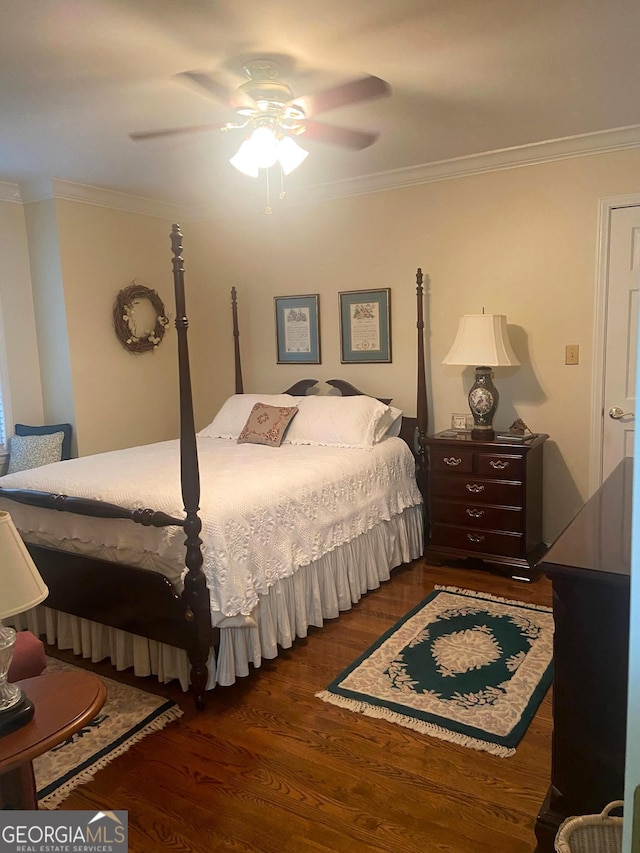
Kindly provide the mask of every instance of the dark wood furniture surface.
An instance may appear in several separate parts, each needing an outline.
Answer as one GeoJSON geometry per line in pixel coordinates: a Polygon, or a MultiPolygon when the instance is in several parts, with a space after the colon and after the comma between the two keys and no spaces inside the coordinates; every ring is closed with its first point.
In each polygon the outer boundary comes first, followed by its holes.
{"type": "Polygon", "coordinates": [[[539,853],[553,853],[555,836],[559,825],[568,816],[600,813],[607,804],[623,797],[626,735],[627,682],[631,545],[631,517],[633,460],[629,458],[621,462],[552,546],[540,566],[552,582],[555,629],[554,643],[555,675],[553,694],[553,730],[551,784],[536,822],[536,834],[539,853]]]}
{"type": "Polygon", "coordinates": [[[542,538],[542,497],[543,445],[548,436],[542,433],[526,443],[507,440],[480,441],[472,439],[469,431],[451,435],[444,432],[427,438],[429,478],[429,543],[426,551],[427,561],[440,563],[452,558],[474,558],[508,568],[514,577],[531,581],[537,563],[547,550],[542,538]]]}
{"type": "Polygon", "coordinates": [[[0,809],[37,809],[37,800],[32,760],[65,740],[94,718],[102,707],[106,697],[106,687],[99,678],[87,672],[75,671],[50,673],[17,682],[34,704],[35,708],[34,717],[29,723],[0,739],[0,809]]]}

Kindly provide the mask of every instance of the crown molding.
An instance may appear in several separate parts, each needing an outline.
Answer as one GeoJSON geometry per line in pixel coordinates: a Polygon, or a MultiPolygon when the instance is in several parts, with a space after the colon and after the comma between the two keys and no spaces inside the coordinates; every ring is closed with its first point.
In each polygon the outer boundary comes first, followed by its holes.
{"type": "MultiPolygon", "coordinates": [[[[414,186],[555,161],[612,152],[640,147],[640,124],[625,127],[544,141],[428,163],[321,184],[295,188],[287,192],[287,203],[299,205],[414,186]]],[[[60,179],[53,179],[19,184],[0,182],[0,201],[23,203],[53,199],[62,199],[181,222],[195,222],[255,213],[255,200],[239,197],[218,199],[216,205],[196,206],[178,205],[60,179]]]]}
{"type": "MultiPolygon", "coordinates": [[[[287,191],[287,204],[305,204],[403,188],[549,162],[640,147],[640,124],[621,128],[566,137],[438,161],[321,184],[298,187],[287,191]]],[[[204,221],[232,215],[245,215],[255,211],[255,203],[241,198],[219,199],[216,205],[189,208],[185,221],[204,221]]]]}
{"type": "Polygon", "coordinates": [[[365,194],[470,176],[561,160],[606,153],[640,147],[640,124],[629,127],[550,140],[434,162],[306,188],[291,194],[291,201],[302,203],[365,194]]]}
{"type": "Polygon", "coordinates": [[[173,221],[179,221],[185,218],[186,209],[182,206],[90,185],[82,184],[61,179],[52,179],[24,183],[19,186],[23,202],[27,203],[52,199],[61,199],[128,212],[164,218],[173,221]]]}

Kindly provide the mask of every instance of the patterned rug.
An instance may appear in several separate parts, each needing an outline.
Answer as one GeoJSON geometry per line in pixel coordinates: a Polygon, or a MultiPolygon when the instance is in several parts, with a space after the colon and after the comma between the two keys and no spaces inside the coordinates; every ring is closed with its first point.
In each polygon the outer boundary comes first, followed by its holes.
{"type": "MultiPolygon", "coordinates": [[[[105,704],[95,718],[63,743],[37,758],[33,762],[39,808],[53,809],[78,786],[93,779],[95,773],[148,734],[161,729],[171,721],[180,717],[183,712],[176,703],[134,687],[100,676],[107,689],[105,704]]],[[[73,670],[73,665],[48,657],[46,672],[73,670]]]]}
{"type": "Polygon", "coordinates": [[[385,719],[422,733],[505,757],[513,754],[552,681],[553,621],[551,609],[498,598],[482,593],[448,587],[436,587],[435,591],[406,615],[336,678],[325,690],[315,695],[322,700],[369,716],[385,719]]]}

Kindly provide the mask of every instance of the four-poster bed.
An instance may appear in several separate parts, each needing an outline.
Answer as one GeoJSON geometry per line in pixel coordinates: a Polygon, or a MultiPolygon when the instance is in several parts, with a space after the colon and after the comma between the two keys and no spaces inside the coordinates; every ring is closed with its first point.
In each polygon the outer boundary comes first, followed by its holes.
{"type": "MultiPolygon", "coordinates": [[[[391,569],[422,554],[423,512],[414,481],[424,488],[427,416],[424,358],[421,270],[417,276],[418,326],[418,418],[402,418],[402,440],[385,436],[372,447],[305,447],[307,439],[276,449],[241,444],[215,433],[215,421],[196,436],[191,393],[181,234],[176,224],[171,231],[180,385],[180,440],[52,465],[0,479],[0,503],[9,508],[51,592],[45,607],[30,615],[29,627],[85,655],[119,657],[113,646],[124,646],[121,668],[136,663],[138,638],[144,638],[146,659],[140,666],[164,679],[179,677],[185,689],[190,681],[198,707],[204,706],[206,688],[248,673],[248,662],[258,666],[262,657],[275,657],[278,646],[287,647],[310,626],[334,617],[388,577],[391,569]],[[239,514],[257,480],[276,481],[272,470],[289,464],[298,473],[295,494],[261,497],[245,518],[239,514]],[[244,480],[243,493],[224,515],[212,517],[211,508],[221,493],[230,492],[243,464],[251,471],[264,464],[267,474],[244,480]],[[138,468],[155,472],[155,483],[122,501],[118,469],[123,481],[137,479],[138,468]],[[116,478],[98,497],[86,478],[89,459],[116,478]],[[320,493],[305,471],[315,466],[324,470],[334,464],[343,478],[337,486],[323,480],[320,493]],[[346,516],[334,530],[327,517],[337,514],[331,502],[335,492],[348,496],[356,514],[346,516]],[[181,509],[171,488],[164,489],[179,444],[181,509]],[[266,549],[272,530],[283,528],[283,518],[291,527],[292,542],[277,541],[276,557],[266,549]],[[310,515],[320,520],[307,541],[301,534],[310,515]],[[249,537],[240,539],[235,529],[248,529],[249,537]],[[264,527],[255,526],[255,518],[264,519],[264,527]],[[392,485],[383,493],[381,483],[392,485]]],[[[232,293],[237,395],[243,394],[235,288],[232,293]]],[[[301,380],[285,392],[302,412],[308,405],[304,396],[316,380],[301,380]]],[[[388,401],[362,396],[359,408],[389,410],[388,401]]],[[[345,397],[360,396],[358,390],[339,379],[328,382],[345,397]]],[[[238,400],[248,406],[248,394],[238,400]]]]}

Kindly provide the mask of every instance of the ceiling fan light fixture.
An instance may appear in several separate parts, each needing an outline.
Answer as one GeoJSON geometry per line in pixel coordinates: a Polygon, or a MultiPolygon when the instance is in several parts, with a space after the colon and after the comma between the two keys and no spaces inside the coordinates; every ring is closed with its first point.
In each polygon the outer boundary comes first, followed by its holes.
{"type": "Polygon", "coordinates": [[[289,175],[294,170],[305,160],[309,153],[306,149],[303,148],[289,136],[285,136],[279,141],[277,158],[285,175],[289,175]]]}
{"type": "Polygon", "coordinates": [[[260,169],[267,169],[279,162],[284,174],[288,175],[305,160],[309,152],[297,144],[294,140],[287,136],[280,137],[275,129],[264,126],[260,126],[253,131],[249,138],[243,142],[235,155],[230,160],[231,165],[247,176],[258,177],[260,169]]]}
{"type": "MultiPolygon", "coordinates": [[[[297,97],[289,85],[279,79],[280,68],[276,59],[259,57],[245,61],[243,69],[248,79],[234,91],[210,73],[195,70],[182,72],[179,76],[235,111],[238,120],[226,122],[223,126],[211,124],[178,128],[171,128],[129,134],[135,140],[195,133],[199,131],[248,129],[251,134],[241,145],[229,162],[242,173],[251,177],[259,177],[259,170],[264,168],[268,182],[270,167],[277,163],[281,166],[281,178],[289,174],[307,158],[309,152],[295,143],[295,137],[305,134],[305,139],[323,142],[354,150],[361,150],[373,144],[378,137],[378,133],[355,130],[317,121],[314,116],[324,112],[390,94],[390,85],[380,78],[370,75],[340,83],[318,92],[297,97]]],[[[283,183],[280,196],[284,197],[283,183]]]]}
{"type": "Polygon", "coordinates": [[[254,130],[249,138],[242,143],[238,151],[230,161],[233,166],[246,175],[253,177],[257,177],[261,168],[266,169],[274,165],[278,158],[278,141],[275,133],[270,127],[260,126],[254,130]]]}
{"type": "Polygon", "coordinates": [[[253,132],[249,141],[252,147],[253,155],[258,168],[268,168],[274,165],[278,158],[278,140],[275,132],[272,128],[265,126],[259,126],[253,132]]]}
{"type": "Polygon", "coordinates": [[[253,149],[250,138],[243,142],[235,155],[229,161],[238,171],[250,177],[258,177],[259,173],[259,169],[256,163],[253,149]]]}

